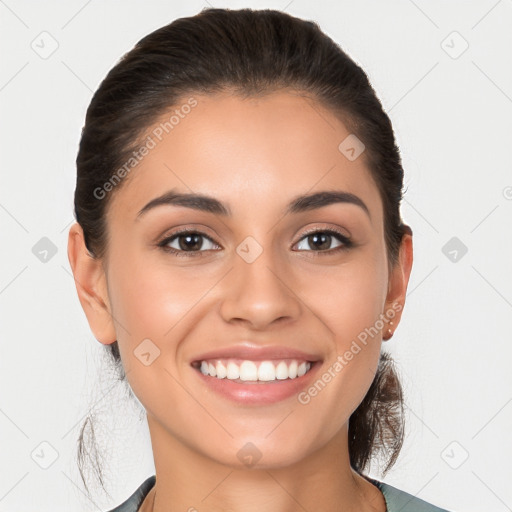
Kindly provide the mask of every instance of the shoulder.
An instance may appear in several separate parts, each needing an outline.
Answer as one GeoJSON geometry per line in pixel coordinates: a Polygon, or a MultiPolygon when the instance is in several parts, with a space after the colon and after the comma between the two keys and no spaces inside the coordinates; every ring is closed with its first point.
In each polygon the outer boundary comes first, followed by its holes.
{"type": "Polygon", "coordinates": [[[140,506],[144,500],[147,495],[154,485],[156,481],[156,476],[154,475],[146,479],[132,495],[125,501],[115,508],[107,512],[137,512],[140,506]]]}
{"type": "Polygon", "coordinates": [[[438,507],[419,498],[411,494],[383,482],[370,478],[366,476],[366,478],[380,489],[385,499],[388,512],[450,512],[445,509],[438,507]]]}

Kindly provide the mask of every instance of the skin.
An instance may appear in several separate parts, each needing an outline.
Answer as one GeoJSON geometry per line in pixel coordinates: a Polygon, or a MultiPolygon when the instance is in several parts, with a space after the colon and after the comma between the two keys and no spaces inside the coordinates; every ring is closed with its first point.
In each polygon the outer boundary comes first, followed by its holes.
{"type": "MultiPolygon", "coordinates": [[[[350,468],[348,450],[348,419],[364,397],[376,372],[385,326],[307,405],[299,404],[296,396],[264,407],[237,404],[208,390],[188,363],[199,353],[249,340],[259,346],[286,345],[319,355],[323,360],[322,374],[365,328],[369,327],[395,303],[403,307],[412,264],[412,236],[404,235],[398,264],[391,269],[386,255],[382,202],[363,155],[351,162],[337,148],[350,133],[341,121],[310,99],[288,90],[245,100],[229,94],[195,95],[198,104],[139,164],[112,195],[107,214],[108,252],[104,260],[92,259],[85,248],[81,227],[74,223],[69,232],[68,254],[81,304],[96,339],[106,345],[118,340],[122,360],[131,388],[146,409],[158,481],[143,503],[142,511],[184,511],[188,510],[293,512],[300,509],[326,511],[386,511],[382,492],[350,468]],[[227,217],[171,205],[157,207],[136,221],[137,212],[148,202],[169,189],[210,195],[229,205],[234,215],[227,217]],[[324,190],[344,190],[361,197],[370,213],[353,204],[338,203],[301,213],[283,215],[284,206],[295,196],[324,190]],[[156,245],[177,229],[189,226],[204,233],[201,257],[176,257],[156,245]],[[321,251],[303,235],[308,228],[338,228],[357,245],[344,251],[321,251]],[[264,251],[253,263],[247,263],[235,250],[248,235],[254,238],[264,251]],[[132,352],[147,337],[160,349],[160,355],[147,367],[132,352]],[[263,456],[249,468],[236,454],[247,442],[252,442],[263,456]]],[[[401,310],[394,315],[392,331],[400,324],[401,310]]],[[[341,245],[334,236],[328,249],[341,245]]],[[[168,244],[179,250],[179,238],[168,244]]]]}

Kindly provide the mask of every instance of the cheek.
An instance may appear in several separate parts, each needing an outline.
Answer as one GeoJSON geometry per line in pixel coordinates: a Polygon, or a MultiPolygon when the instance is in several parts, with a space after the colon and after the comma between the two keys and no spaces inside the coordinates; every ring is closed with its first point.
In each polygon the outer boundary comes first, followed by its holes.
{"type": "Polygon", "coordinates": [[[136,257],[126,258],[113,267],[109,275],[109,291],[119,348],[125,372],[129,382],[137,396],[141,398],[140,393],[146,395],[146,400],[151,398],[155,389],[160,389],[163,383],[167,386],[173,387],[175,382],[172,376],[178,378],[183,369],[177,366],[183,363],[182,345],[181,341],[189,338],[193,330],[202,322],[206,322],[205,317],[212,308],[212,294],[206,294],[220,278],[212,273],[195,271],[190,267],[177,267],[166,263],[165,256],[150,257],[146,254],[136,257]]]}
{"type": "Polygon", "coordinates": [[[145,338],[153,338],[160,340],[171,335],[171,330],[191,311],[207,289],[211,285],[207,277],[201,276],[189,268],[176,268],[165,264],[165,258],[150,258],[142,256],[138,259],[134,258],[122,262],[114,268],[110,276],[111,290],[110,294],[114,317],[126,330],[119,326],[115,328],[124,339],[129,338],[129,343],[136,343],[145,338]],[[127,338],[126,331],[130,332],[127,338]]]}
{"type": "Polygon", "coordinates": [[[348,348],[352,340],[358,338],[363,338],[370,328],[372,334],[369,338],[378,338],[373,327],[379,327],[380,323],[376,324],[382,314],[387,288],[387,272],[384,259],[367,251],[362,257],[358,256],[337,267],[330,267],[328,271],[314,276],[304,273],[296,275],[295,282],[300,284],[299,296],[304,297],[307,305],[323,323],[326,331],[335,343],[335,347],[338,353],[348,348]]]}
{"type": "Polygon", "coordinates": [[[317,381],[301,398],[300,402],[308,405],[311,412],[318,415],[324,407],[331,411],[333,422],[328,426],[334,431],[345,422],[363,399],[373,380],[380,356],[383,305],[387,289],[387,272],[384,259],[369,256],[350,263],[334,272],[331,267],[328,278],[318,279],[310,281],[307,293],[308,303],[322,323],[323,332],[327,334],[326,339],[330,339],[329,356],[317,381]]]}
{"type": "Polygon", "coordinates": [[[363,340],[365,337],[364,333],[372,332],[368,341],[379,337],[380,333],[376,336],[375,328],[380,331],[377,322],[382,311],[383,303],[383,292],[384,288],[375,269],[362,267],[360,272],[352,272],[345,276],[337,288],[334,299],[329,306],[329,315],[332,320],[333,330],[336,334],[338,350],[346,349],[350,346],[350,342],[355,339],[363,340]]]}
{"type": "Polygon", "coordinates": [[[146,255],[146,260],[133,258],[122,261],[112,269],[109,275],[110,297],[121,358],[126,377],[135,394],[147,410],[157,417],[168,409],[184,418],[189,414],[190,398],[179,383],[183,369],[178,367],[180,351],[180,340],[186,339],[193,327],[205,313],[208,303],[207,296],[201,300],[205,293],[214,283],[188,269],[178,269],[165,265],[162,260],[150,262],[146,255]]]}

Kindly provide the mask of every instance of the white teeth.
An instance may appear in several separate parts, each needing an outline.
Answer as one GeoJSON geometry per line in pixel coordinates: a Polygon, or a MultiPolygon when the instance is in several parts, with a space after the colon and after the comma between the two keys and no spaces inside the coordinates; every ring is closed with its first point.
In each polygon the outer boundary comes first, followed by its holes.
{"type": "MultiPolygon", "coordinates": [[[[296,361],[294,361],[289,365],[288,370],[289,374],[289,378],[293,378],[297,377],[297,371],[298,365],[296,361]]],[[[309,365],[311,364],[309,363],[308,363],[309,365]]]]}
{"type": "Polygon", "coordinates": [[[204,375],[209,375],[220,379],[227,378],[228,380],[257,381],[270,381],[292,379],[303,376],[311,367],[311,363],[303,361],[300,364],[295,360],[288,363],[283,361],[276,363],[267,360],[260,362],[259,366],[254,362],[249,360],[245,360],[239,365],[232,361],[228,361],[225,366],[221,361],[214,362],[201,361],[200,370],[204,375]]]}
{"type": "Polygon", "coordinates": [[[284,379],[288,378],[288,367],[286,363],[282,361],[277,365],[276,370],[276,378],[280,380],[284,380],[284,379]]]}
{"type": "Polygon", "coordinates": [[[238,365],[232,362],[229,362],[227,366],[227,379],[238,379],[240,375],[240,371],[238,365]]]}
{"type": "Polygon", "coordinates": [[[216,373],[217,373],[216,377],[222,379],[222,378],[226,378],[227,374],[227,370],[225,366],[220,362],[218,362],[216,366],[216,373]]]}
{"type": "Polygon", "coordinates": [[[271,381],[275,380],[276,376],[276,370],[274,364],[269,361],[262,361],[258,369],[258,380],[263,381],[271,381]]]}
{"type": "Polygon", "coordinates": [[[253,381],[258,379],[258,370],[254,362],[250,361],[243,361],[240,367],[240,379],[244,381],[252,380],[253,381]]]}

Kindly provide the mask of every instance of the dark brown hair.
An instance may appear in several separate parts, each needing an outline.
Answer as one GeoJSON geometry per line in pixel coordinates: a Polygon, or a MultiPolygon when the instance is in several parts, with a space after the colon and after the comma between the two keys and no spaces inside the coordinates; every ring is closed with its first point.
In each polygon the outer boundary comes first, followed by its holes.
{"type": "MultiPolygon", "coordinates": [[[[195,16],[178,19],[146,36],[112,68],[95,93],[88,108],[77,157],[77,180],[74,201],[76,219],[83,229],[86,246],[92,257],[101,258],[107,254],[108,236],[105,214],[109,199],[123,184],[122,180],[106,196],[99,199],[97,193],[140,146],[148,129],[168,111],[189,95],[225,92],[249,97],[289,88],[309,97],[335,114],[365,145],[363,156],[380,193],[384,211],[384,230],[389,267],[396,265],[403,234],[412,232],[401,220],[400,207],[404,174],[391,123],[365,73],[346,53],[313,22],[300,19],[276,10],[229,9],[207,8],[195,16]]],[[[382,452],[387,460],[384,473],[395,463],[403,442],[404,426],[402,390],[390,356],[383,352],[373,381],[364,399],[349,419],[349,449],[351,466],[361,473],[377,453],[382,452]]],[[[102,483],[98,453],[85,444],[84,433],[94,442],[94,429],[88,417],[81,429],[79,443],[79,469],[87,489],[82,468],[86,460],[91,461],[102,483]]],[[[125,379],[116,341],[107,347],[121,379],[125,379]]]]}

